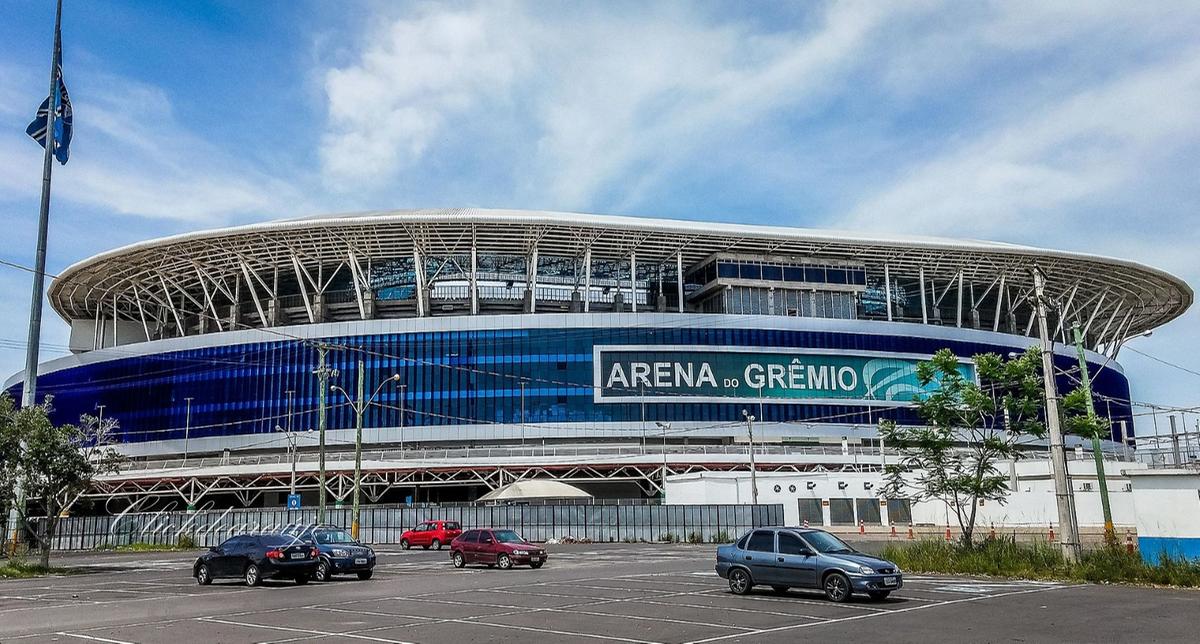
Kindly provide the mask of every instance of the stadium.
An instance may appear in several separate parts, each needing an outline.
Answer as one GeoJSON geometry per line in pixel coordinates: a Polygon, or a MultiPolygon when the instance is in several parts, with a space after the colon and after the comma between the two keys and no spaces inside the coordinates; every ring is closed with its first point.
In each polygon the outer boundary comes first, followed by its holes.
{"type": "MultiPolygon", "coordinates": [[[[99,499],[155,497],[196,505],[273,505],[295,483],[307,503],[316,499],[320,408],[327,398],[327,490],[341,501],[352,484],[356,413],[351,401],[372,398],[362,411],[364,488],[370,502],[471,500],[513,479],[550,478],[571,482],[601,497],[655,497],[668,474],[746,470],[751,429],[759,471],[877,468],[875,425],[881,417],[914,424],[915,363],[946,347],[961,357],[963,374],[974,375],[969,356],[987,351],[1007,355],[1037,343],[1034,273],[1044,274],[1061,389],[1074,388],[1072,326],[1082,328],[1099,413],[1114,421],[1114,442],[1133,435],[1129,383],[1116,359],[1124,342],[1179,317],[1193,303],[1193,290],[1173,275],[1131,261],[1000,243],[703,222],[511,210],[429,209],[330,215],[199,232],[138,243],[69,266],[53,281],[48,300],[70,327],[70,355],[40,365],[37,394],[51,396],[56,422],[75,422],[84,413],[118,420],[120,448],[133,462],[89,495],[99,499]],[[323,391],[317,373],[323,359],[332,389],[323,391]],[[365,390],[356,395],[361,363],[365,390]]],[[[17,373],[4,386],[19,400],[22,376],[17,373]]]]}

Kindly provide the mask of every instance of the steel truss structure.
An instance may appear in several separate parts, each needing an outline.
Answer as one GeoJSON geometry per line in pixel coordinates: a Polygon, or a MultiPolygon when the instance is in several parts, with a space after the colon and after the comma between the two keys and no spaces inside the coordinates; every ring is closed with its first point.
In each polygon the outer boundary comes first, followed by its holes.
{"type": "MultiPolygon", "coordinates": [[[[91,326],[91,344],[71,341],[77,351],[170,337],[328,321],[519,312],[697,310],[683,279],[691,268],[718,257],[845,266],[866,272],[865,290],[884,305],[858,315],[883,320],[978,328],[1030,336],[1034,324],[1033,270],[1042,271],[1055,307],[1050,327],[1067,343],[1072,324],[1082,327],[1087,346],[1114,358],[1123,341],[1181,315],[1192,304],[1194,292],[1180,279],[1142,264],[1092,255],[983,242],[845,234],[828,231],[528,211],[449,209],[373,212],[282,221],[195,233],[145,242],[108,252],[69,267],[52,283],[49,299],[62,318],[91,326]]],[[[750,281],[748,285],[769,289],[772,284],[750,281]]]]}
{"type": "MultiPolygon", "coordinates": [[[[634,483],[649,497],[661,493],[664,476],[698,472],[749,471],[749,460],[725,459],[706,462],[695,461],[655,462],[652,458],[638,462],[622,459],[598,463],[511,464],[499,465],[473,464],[454,465],[449,463],[430,466],[414,463],[376,463],[362,475],[362,492],[371,504],[379,502],[388,491],[399,489],[478,486],[491,490],[515,481],[537,478],[558,480],[568,483],[634,483]]],[[[192,508],[200,507],[207,497],[218,494],[231,495],[246,508],[254,505],[267,493],[287,494],[291,488],[291,472],[286,469],[241,468],[242,472],[228,472],[218,467],[197,471],[138,471],[100,478],[90,491],[75,498],[68,506],[82,499],[109,501],[177,500],[192,508]]],[[[756,465],[759,472],[825,472],[840,471],[869,472],[880,471],[880,463],[855,463],[764,461],[760,457],[756,465]]],[[[327,473],[326,490],[335,503],[346,502],[353,491],[353,467],[345,468],[341,464],[327,473]]],[[[296,475],[296,490],[303,492],[319,490],[317,471],[307,470],[296,475]]]]}

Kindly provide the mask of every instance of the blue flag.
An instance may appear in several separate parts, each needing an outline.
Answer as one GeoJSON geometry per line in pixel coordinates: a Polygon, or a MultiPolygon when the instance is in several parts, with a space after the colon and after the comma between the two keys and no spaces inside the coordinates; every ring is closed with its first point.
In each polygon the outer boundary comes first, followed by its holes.
{"type": "MultiPolygon", "coordinates": [[[[38,110],[35,118],[26,129],[27,134],[45,148],[47,129],[51,104],[53,103],[54,155],[61,164],[65,164],[69,157],[69,146],[72,138],[73,122],[72,108],[62,74],[61,61],[56,66],[57,78],[56,89],[53,95],[44,100],[38,110]]],[[[59,61],[62,55],[58,53],[59,61]]]]}

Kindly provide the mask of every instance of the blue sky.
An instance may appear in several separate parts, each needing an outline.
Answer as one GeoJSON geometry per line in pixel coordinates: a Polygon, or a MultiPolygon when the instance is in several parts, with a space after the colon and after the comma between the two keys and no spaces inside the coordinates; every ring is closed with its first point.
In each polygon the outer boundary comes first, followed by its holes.
{"type": "MultiPolygon", "coordinates": [[[[1143,261],[1200,285],[1200,37],[1200,5],[1184,2],[808,3],[718,2],[141,2],[65,0],[64,64],[77,120],[71,163],[56,168],[49,265],[51,273],[96,252],[143,239],[206,227],[369,208],[468,206],[561,210],[970,237],[1102,253],[1143,261]]],[[[29,265],[35,236],[41,153],[23,131],[46,91],[54,2],[8,0],[0,24],[0,222],[5,233],[0,259],[29,265]]],[[[1200,405],[1200,377],[1125,350],[1121,356],[1139,400],[1178,405],[1200,405]]],[[[1200,314],[1194,311],[1131,347],[1200,371],[1200,314]]],[[[23,342],[29,295],[29,274],[0,266],[0,339],[23,342]]],[[[61,355],[67,326],[50,313],[45,329],[46,356],[61,355]]],[[[0,347],[0,374],[21,369],[23,351],[0,347]]]]}

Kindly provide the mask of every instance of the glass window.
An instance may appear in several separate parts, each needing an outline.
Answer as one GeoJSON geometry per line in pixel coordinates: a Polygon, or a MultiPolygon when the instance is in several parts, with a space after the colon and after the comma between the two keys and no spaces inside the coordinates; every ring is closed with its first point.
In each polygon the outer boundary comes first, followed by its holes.
{"type": "Polygon", "coordinates": [[[837,537],[829,533],[821,531],[804,532],[803,538],[815,551],[823,553],[851,552],[855,550],[837,537]]]}
{"type": "Polygon", "coordinates": [[[855,499],[859,520],[872,525],[877,525],[882,524],[880,508],[880,501],[876,498],[855,499]]]}
{"type": "Polygon", "coordinates": [[[737,546],[740,549],[746,549],[750,538],[752,533],[747,533],[738,541],[737,546]]]}
{"type": "Polygon", "coordinates": [[[779,281],[783,279],[783,269],[781,266],[763,265],[762,268],[762,279],[769,280],[779,281]]]}
{"type": "Polygon", "coordinates": [[[792,266],[783,267],[783,279],[792,282],[804,282],[804,270],[802,267],[792,266]]]}
{"type": "Polygon", "coordinates": [[[479,531],[473,530],[468,531],[462,535],[462,539],[466,542],[473,543],[477,543],[479,540],[479,531]]]}
{"type": "Polygon", "coordinates": [[[445,522],[443,527],[447,530],[459,530],[462,528],[458,522],[445,522]]]}
{"type": "Polygon", "coordinates": [[[740,277],[743,279],[762,279],[762,266],[756,263],[744,262],[740,264],[740,277]]]}
{"type": "Polygon", "coordinates": [[[751,536],[746,550],[765,552],[775,552],[774,541],[774,532],[766,530],[757,530],[751,536]]]}
{"type": "Polygon", "coordinates": [[[721,261],[717,265],[717,276],[723,278],[738,278],[738,265],[734,263],[721,261]]]}
{"type": "Polygon", "coordinates": [[[799,555],[810,551],[810,549],[804,541],[793,533],[780,531],[778,534],[778,554],[799,555]]]}
{"type": "Polygon", "coordinates": [[[825,269],[822,267],[805,267],[804,272],[805,277],[804,281],[808,282],[821,283],[825,283],[825,269]]]}
{"type": "Polygon", "coordinates": [[[830,516],[831,525],[852,525],[855,523],[854,514],[854,500],[847,498],[834,498],[829,500],[830,516]]]}
{"type": "Polygon", "coordinates": [[[909,499],[888,499],[887,503],[889,519],[889,523],[894,524],[912,523],[911,508],[911,504],[909,499]]]}
{"type": "Polygon", "coordinates": [[[824,521],[820,501],[820,499],[812,498],[802,498],[797,500],[799,508],[799,518],[801,522],[807,521],[812,525],[823,525],[824,521]]]}
{"type": "Polygon", "coordinates": [[[354,541],[351,535],[341,530],[326,530],[324,531],[318,531],[314,534],[316,543],[323,544],[353,543],[354,541]]]}

